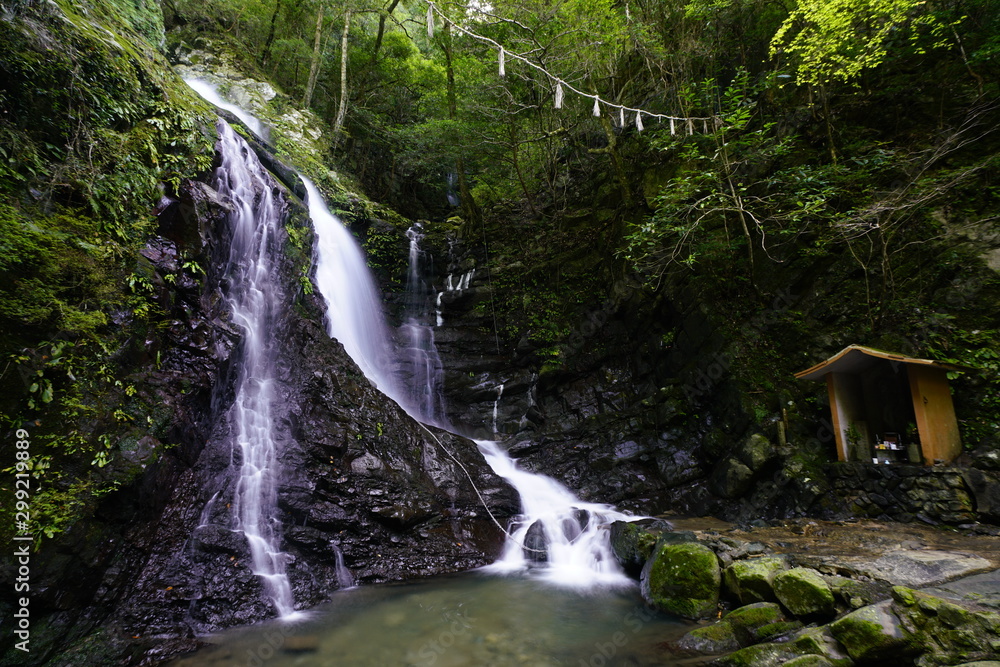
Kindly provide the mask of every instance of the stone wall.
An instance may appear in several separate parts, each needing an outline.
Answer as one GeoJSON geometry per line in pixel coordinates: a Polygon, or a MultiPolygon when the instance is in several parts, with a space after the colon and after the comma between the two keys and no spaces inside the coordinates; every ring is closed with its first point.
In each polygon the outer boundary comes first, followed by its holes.
{"type": "Polygon", "coordinates": [[[877,465],[853,462],[829,464],[826,470],[835,495],[844,503],[845,510],[853,516],[890,519],[905,522],[917,520],[939,523],[959,524],[992,519],[992,515],[981,516],[978,507],[1000,488],[1000,479],[978,470],[953,467],[929,467],[905,465],[877,465]]]}

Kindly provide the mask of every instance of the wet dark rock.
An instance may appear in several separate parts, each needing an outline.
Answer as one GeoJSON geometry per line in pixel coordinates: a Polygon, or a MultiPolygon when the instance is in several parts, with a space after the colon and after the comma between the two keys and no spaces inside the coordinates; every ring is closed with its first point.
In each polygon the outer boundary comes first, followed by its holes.
{"type": "MultiPolygon", "coordinates": [[[[178,275],[181,252],[207,270],[197,284],[162,280],[162,306],[167,309],[169,325],[150,336],[132,362],[148,369],[142,386],[165,413],[155,435],[137,434],[122,443],[122,464],[136,468],[132,482],[106,497],[90,522],[82,522],[51,541],[33,558],[32,637],[40,639],[31,658],[41,663],[59,651],[67,657],[85,649],[66,647],[104,623],[101,664],[156,659],[195,647],[199,634],[272,617],[275,612],[258,575],[253,574],[246,539],[235,528],[232,426],[226,410],[232,401],[234,373],[232,359],[241,342],[220,289],[228,248],[224,202],[205,184],[183,181],[176,198],[161,211],[161,235],[148,244],[142,260],[157,276],[178,275]]],[[[337,562],[340,554],[357,583],[385,582],[464,570],[491,562],[500,552],[503,536],[490,513],[502,524],[520,508],[516,492],[489,470],[473,441],[418,425],[370,384],[340,345],[325,333],[322,302],[300,291],[301,267],[287,257],[279,269],[284,293],[294,296],[274,333],[281,353],[277,366],[274,435],[282,457],[277,512],[295,603],[302,609],[323,602],[338,587],[337,562]]],[[[75,664],[96,664],[81,657],[75,664]]]]}
{"type": "Polygon", "coordinates": [[[731,457],[720,462],[713,471],[710,482],[710,488],[719,496],[729,499],[735,498],[746,492],[752,484],[753,472],[750,468],[738,459],[731,457]]]}
{"type": "Polygon", "coordinates": [[[541,520],[536,520],[529,528],[525,535],[523,549],[525,558],[531,562],[538,563],[542,563],[547,562],[548,556],[547,552],[548,544],[548,539],[545,533],[544,526],[541,520]]]}
{"type": "Polygon", "coordinates": [[[970,490],[974,500],[977,513],[981,520],[1000,524],[1000,475],[982,471],[974,468],[970,468],[964,471],[963,477],[966,484],[970,490]]]}

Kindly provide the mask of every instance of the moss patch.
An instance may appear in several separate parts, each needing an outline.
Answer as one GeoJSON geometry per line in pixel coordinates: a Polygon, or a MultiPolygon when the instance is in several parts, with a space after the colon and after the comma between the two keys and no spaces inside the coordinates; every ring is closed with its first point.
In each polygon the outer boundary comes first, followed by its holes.
{"type": "Polygon", "coordinates": [[[775,575],[773,583],[775,594],[780,602],[794,615],[804,617],[828,617],[834,614],[834,595],[820,574],[814,570],[807,568],[794,568],[775,575]]]}
{"type": "Polygon", "coordinates": [[[717,557],[711,549],[699,543],[667,544],[658,547],[643,569],[641,578],[642,592],[647,601],[660,610],[688,618],[705,618],[714,614],[718,605],[721,576],[717,557]]]}
{"type": "Polygon", "coordinates": [[[921,646],[902,625],[899,618],[890,611],[888,601],[857,610],[837,620],[829,626],[832,634],[846,649],[853,660],[864,661],[918,654],[921,646]]]}

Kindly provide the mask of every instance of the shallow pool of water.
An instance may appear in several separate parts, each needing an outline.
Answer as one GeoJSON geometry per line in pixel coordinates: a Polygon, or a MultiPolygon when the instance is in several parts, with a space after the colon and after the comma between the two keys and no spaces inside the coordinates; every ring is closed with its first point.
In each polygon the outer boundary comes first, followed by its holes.
{"type": "Polygon", "coordinates": [[[646,608],[636,587],[581,591],[556,586],[528,576],[505,577],[474,572],[454,576],[399,584],[363,587],[335,592],[332,602],[305,613],[306,617],[294,622],[271,622],[233,630],[207,638],[213,645],[173,663],[174,667],[225,665],[314,667],[336,665],[356,667],[461,667],[492,665],[595,667],[698,664],[669,654],[661,644],[680,638],[692,625],[646,608]]]}

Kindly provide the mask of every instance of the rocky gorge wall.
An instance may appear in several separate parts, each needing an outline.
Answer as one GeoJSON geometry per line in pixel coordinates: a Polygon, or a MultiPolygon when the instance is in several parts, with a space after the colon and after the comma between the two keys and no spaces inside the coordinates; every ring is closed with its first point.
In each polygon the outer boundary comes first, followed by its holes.
{"type": "MultiPolygon", "coordinates": [[[[685,289],[664,290],[651,298],[646,288],[626,277],[614,278],[588,294],[583,306],[561,323],[559,334],[545,345],[536,341],[530,328],[517,340],[501,342],[495,311],[512,276],[529,270],[518,261],[507,262],[453,225],[424,223],[435,272],[429,279],[440,291],[442,325],[434,331],[446,373],[445,389],[454,422],[481,437],[501,438],[524,467],[556,477],[590,501],[611,502],[641,513],[668,512],[683,515],[713,515],[746,523],[797,516],[864,517],[957,524],[996,522],[997,477],[988,445],[962,458],[957,468],[837,464],[824,389],[780,375],[785,365],[769,364],[775,346],[791,336],[784,322],[805,307],[818,308],[795,290],[781,290],[741,324],[726,323],[724,313],[685,289]],[[445,287],[462,275],[473,276],[462,291],[445,287]],[[759,382],[771,389],[755,390],[750,383],[759,382]]],[[[819,340],[793,336],[805,367],[815,358],[809,352],[819,340]]],[[[570,267],[558,261],[567,295],[584,276],[566,277],[570,267]]]]}
{"type": "MultiPolygon", "coordinates": [[[[225,415],[235,392],[233,360],[242,342],[222,289],[230,232],[226,223],[229,204],[201,178],[182,178],[159,205],[155,231],[137,258],[167,325],[149,330],[139,352],[121,358],[122,370],[158,410],[155,428],[112,444],[114,459],[101,473],[111,480],[127,466],[129,474],[64,531],[44,540],[32,560],[32,653],[13,650],[11,635],[4,636],[0,665],[44,664],[53,658],[66,665],[155,662],[197,646],[197,635],[274,616],[259,577],[251,571],[249,549],[241,534],[228,529],[234,492],[232,428],[225,415]]],[[[313,607],[344,583],[337,570],[345,565],[356,583],[393,581],[464,570],[490,562],[500,549],[502,534],[481,499],[502,522],[519,507],[516,493],[489,470],[472,441],[419,425],[375,388],[323,326],[325,306],[311,285],[312,233],[291,170],[257,146],[275,172],[274,194],[288,200],[277,279],[290,300],[283,305],[275,335],[279,343],[274,411],[281,462],[277,509],[296,607],[313,607]]],[[[14,570],[4,567],[1,579],[12,590],[14,570]]]]}

